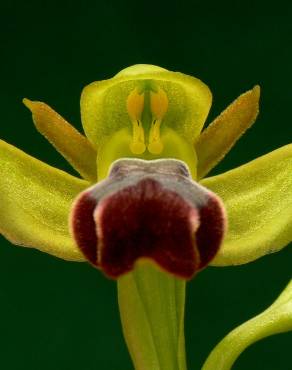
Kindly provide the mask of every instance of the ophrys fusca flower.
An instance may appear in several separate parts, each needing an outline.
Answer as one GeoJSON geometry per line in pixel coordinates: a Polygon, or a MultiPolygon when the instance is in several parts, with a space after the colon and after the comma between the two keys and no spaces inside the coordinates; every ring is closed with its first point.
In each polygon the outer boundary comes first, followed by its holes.
{"type": "Polygon", "coordinates": [[[33,247],[67,260],[82,261],[86,259],[110,276],[118,279],[120,307],[125,335],[136,369],[185,369],[183,332],[184,282],[209,263],[219,266],[245,263],[282,248],[291,242],[292,144],[283,147],[242,166],[217,176],[206,178],[207,173],[226,155],[236,141],[255,120],[258,112],[259,86],[255,87],[238,98],[202,132],[211,104],[212,96],[208,87],[198,79],[154,66],[138,65],[125,69],[111,79],[92,83],[83,90],[81,101],[81,115],[85,136],[81,134],[46,104],[25,99],[24,103],[32,112],[36,127],[72,165],[81,174],[79,179],[33,158],[1,140],[0,145],[1,194],[0,229],[2,234],[15,244],[33,247]],[[148,322],[160,322],[154,333],[149,333],[148,322]],[[158,297],[163,297],[165,305],[154,305],[158,297]],[[137,352],[138,348],[149,348],[144,354],[137,352]],[[170,275],[153,268],[152,262],[170,275]],[[138,308],[142,305],[146,309],[143,315],[138,308]],[[229,222],[226,230],[225,213],[229,222]],[[141,293],[145,299],[141,304],[141,293]],[[131,311],[131,322],[127,317],[131,311]]]}

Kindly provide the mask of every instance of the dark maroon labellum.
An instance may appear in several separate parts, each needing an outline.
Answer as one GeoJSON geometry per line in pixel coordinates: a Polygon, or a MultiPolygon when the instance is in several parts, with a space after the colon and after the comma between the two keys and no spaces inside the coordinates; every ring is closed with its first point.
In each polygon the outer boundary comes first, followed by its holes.
{"type": "Polygon", "coordinates": [[[217,196],[197,183],[191,180],[188,170],[183,162],[170,159],[166,160],[146,161],[134,159],[123,159],[114,163],[108,178],[80,194],[74,204],[71,215],[71,228],[74,239],[84,255],[93,265],[102,269],[107,276],[115,278],[133,269],[136,261],[141,258],[151,259],[164,270],[181,278],[190,279],[196,272],[204,267],[213,259],[219,248],[222,240],[225,228],[225,219],[223,206],[217,196]]]}

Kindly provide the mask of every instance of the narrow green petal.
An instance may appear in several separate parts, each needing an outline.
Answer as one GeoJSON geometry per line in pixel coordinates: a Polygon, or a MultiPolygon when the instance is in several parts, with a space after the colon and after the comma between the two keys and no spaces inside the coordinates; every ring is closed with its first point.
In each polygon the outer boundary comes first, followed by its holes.
{"type": "Polygon", "coordinates": [[[198,179],[204,177],[228,152],[240,137],[254,122],[258,114],[259,107],[260,87],[256,85],[252,90],[248,91],[240,96],[219,115],[201,134],[195,146],[198,158],[198,179]]]}
{"type": "Polygon", "coordinates": [[[213,350],[206,361],[202,369],[203,370],[230,370],[238,357],[247,347],[259,340],[272,335],[285,332],[292,330],[292,279],[287,287],[273,304],[269,308],[259,315],[246,322],[229,333],[213,350]]]}
{"type": "Polygon", "coordinates": [[[89,140],[81,134],[71,125],[56,112],[45,103],[23,99],[23,102],[32,113],[34,122],[37,129],[63,156],[82,177],[92,182],[96,182],[97,176],[97,170],[96,161],[97,155],[95,150],[89,140]]]}
{"type": "Polygon", "coordinates": [[[243,264],[254,260],[266,254],[280,250],[292,241],[292,143],[235,169],[219,175],[202,180],[201,184],[213,191],[222,199],[226,209],[228,222],[228,230],[222,246],[212,264],[219,266],[243,264]]]}
{"type": "Polygon", "coordinates": [[[84,260],[69,234],[68,218],[71,205],[74,198],[90,184],[86,181],[78,179],[64,172],[54,168],[28,155],[0,139],[0,232],[13,243],[24,246],[33,247],[64,259],[73,260],[84,260]]]}

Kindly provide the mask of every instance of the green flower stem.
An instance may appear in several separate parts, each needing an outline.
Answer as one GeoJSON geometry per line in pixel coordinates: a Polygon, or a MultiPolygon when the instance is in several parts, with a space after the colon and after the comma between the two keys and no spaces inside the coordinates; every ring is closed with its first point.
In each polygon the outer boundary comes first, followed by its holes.
{"type": "Polygon", "coordinates": [[[185,282],[159,270],[155,266],[150,263],[143,261],[138,264],[133,271],[125,275],[118,279],[118,298],[123,330],[126,342],[136,370],[186,370],[185,344],[184,335],[185,282]]]}
{"type": "Polygon", "coordinates": [[[213,349],[202,368],[202,370],[230,370],[238,357],[246,348],[255,342],[268,336],[292,330],[292,279],[287,287],[273,304],[263,312],[250,320],[244,323],[232,331],[213,349]]]}

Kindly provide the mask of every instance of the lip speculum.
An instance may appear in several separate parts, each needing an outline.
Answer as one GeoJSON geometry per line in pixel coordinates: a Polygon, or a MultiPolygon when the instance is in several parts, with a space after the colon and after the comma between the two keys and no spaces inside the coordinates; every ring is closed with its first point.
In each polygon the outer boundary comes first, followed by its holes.
{"type": "Polygon", "coordinates": [[[117,161],[112,165],[108,177],[80,194],[75,201],[71,213],[71,230],[76,243],[89,262],[102,270],[109,277],[116,278],[125,273],[131,271],[138,259],[149,259],[164,270],[181,278],[188,279],[210,262],[216,254],[221,244],[224,235],[225,225],[225,213],[221,200],[212,192],[192,180],[188,168],[182,161],[171,159],[165,159],[149,161],[137,159],[122,159],[117,161]]]}

